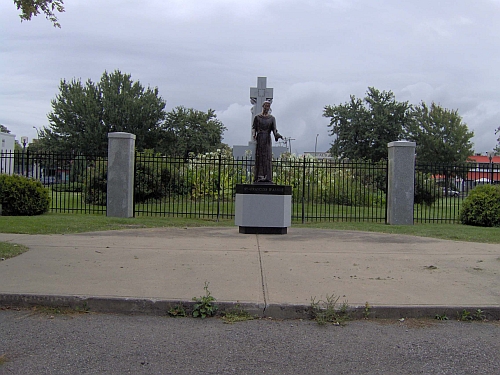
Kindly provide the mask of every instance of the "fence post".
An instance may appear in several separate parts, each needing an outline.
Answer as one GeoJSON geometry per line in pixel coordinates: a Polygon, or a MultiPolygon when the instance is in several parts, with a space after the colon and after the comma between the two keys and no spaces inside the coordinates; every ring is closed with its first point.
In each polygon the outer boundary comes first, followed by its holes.
{"type": "Polygon", "coordinates": [[[222,155],[220,151],[218,153],[218,182],[217,209],[217,217],[216,221],[219,222],[220,216],[220,205],[221,185],[221,173],[222,155]]]}
{"type": "Polygon", "coordinates": [[[416,142],[396,141],[388,144],[388,178],[387,201],[387,223],[391,225],[413,225],[414,191],[415,165],[415,154],[416,142]]]}
{"type": "Polygon", "coordinates": [[[107,216],[114,217],[133,217],[134,174],[135,152],[135,143],[136,135],[122,132],[116,132],[114,133],[108,133],[108,160],[107,183],[107,216]]]}

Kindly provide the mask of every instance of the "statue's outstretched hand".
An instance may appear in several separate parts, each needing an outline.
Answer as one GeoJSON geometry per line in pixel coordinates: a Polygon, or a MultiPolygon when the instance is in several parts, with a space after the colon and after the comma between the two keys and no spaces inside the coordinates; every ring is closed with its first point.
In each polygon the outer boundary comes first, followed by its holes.
{"type": "Polygon", "coordinates": [[[279,139],[283,139],[283,136],[280,134],[276,132],[275,135],[275,139],[276,143],[279,139]]]}

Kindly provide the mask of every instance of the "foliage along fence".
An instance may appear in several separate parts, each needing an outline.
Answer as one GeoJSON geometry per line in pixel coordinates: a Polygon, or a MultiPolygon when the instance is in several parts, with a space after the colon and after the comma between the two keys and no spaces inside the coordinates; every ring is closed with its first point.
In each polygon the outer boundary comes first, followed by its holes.
{"type": "MultiPolygon", "coordinates": [[[[225,218],[234,218],[235,184],[251,183],[253,159],[234,159],[230,154],[212,153],[190,157],[187,161],[165,157],[145,152],[136,155],[135,193],[135,215],[150,215],[225,218]]],[[[385,197],[387,173],[386,163],[374,165],[368,163],[336,162],[305,157],[289,156],[273,161],[273,181],[277,184],[292,186],[292,220],[299,221],[375,221],[386,222],[386,201],[385,197]]]]}
{"type": "MultiPolygon", "coordinates": [[[[136,153],[135,176],[135,215],[225,219],[234,217],[235,184],[251,182],[252,159],[236,160],[229,154],[222,152],[191,156],[187,160],[167,157],[148,152],[136,153]]],[[[323,221],[361,221],[386,222],[387,166],[385,162],[377,164],[334,160],[319,160],[312,157],[299,157],[287,155],[273,162],[273,179],[276,184],[292,185],[292,219],[296,222],[323,221]]],[[[33,155],[27,151],[8,154],[4,153],[0,156],[1,173],[20,174],[40,180],[50,191],[52,212],[105,214],[106,210],[106,191],[107,155],[69,155],[46,153],[33,155]]],[[[462,200],[472,188],[479,184],[500,182],[500,169],[498,165],[477,166],[467,163],[460,165],[416,165],[414,219],[415,223],[434,222],[457,222],[462,200]]]]}

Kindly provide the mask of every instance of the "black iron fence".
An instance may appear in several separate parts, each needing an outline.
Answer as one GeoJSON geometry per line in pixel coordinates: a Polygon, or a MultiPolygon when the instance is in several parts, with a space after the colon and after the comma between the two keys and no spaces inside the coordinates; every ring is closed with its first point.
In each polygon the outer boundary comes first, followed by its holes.
{"type": "MultiPolygon", "coordinates": [[[[251,183],[253,159],[236,159],[217,153],[203,155],[185,160],[144,153],[139,153],[136,157],[135,190],[135,215],[182,216],[187,217],[234,218],[235,184],[251,183]]],[[[304,222],[311,221],[375,221],[386,222],[386,193],[387,167],[385,163],[379,164],[331,161],[304,157],[291,157],[273,161],[273,181],[277,184],[292,186],[292,220],[304,222]]]]}
{"type": "Polygon", "coordinates": [[[24,151],[4,152],[0,155],[0,169],[1,173],[22,175],[32,179],[39,180],[49,191],[51,202],[50,210],[54,212],[69,213],[93,213],[102,214],[106,212],[106,192],[105,177],[107,156],[61,154],[63,153],[30,153],[29,149],[24,151]]]}
{"type": "Polygon", "coordinates": [[[463,199],[467,197],[468,193],[477,186],[485,184],[500,184],[500,165],[491,163],[480,164],[472,163],[463,163],[461,164],[417,164],[415,170],[415,192],[414,221],[424,223],[440,222],[445,223],[455,223],[459,221],[459,214],[463,199]]]}
{"type": "MultiPolygon", "coordinates": [[[[162,216],[221,219],[233,218],[235,210],[235,184],[251,183],[253,159],[234,160],[230,155],[215,153],[184,159],[167,157],[146,152],[136,154],[134,190],[135,216],[162,216]]],[[[292,186],[292,220],[296,222],[327,221],[359,221],[386,222],[387,164],[330,160],[320,160],[310,157],[291,157],[273,161],[273,182],[292,186]]],[[[39,180],[50,190],[52,212],[105,214],[106,210],[106,191],[107,155],[77,155],[48,153],[34,154],[26,151],[0,154],[0,173],[19,174],[39,180]]],[[[459,165],[416,165],[414,219],[416,223],[442,222],[451,223],[457,222],[462,201],[475,186],[491,183],[500,183],[500,166],[496,164],[476,164],[467,163],[459,165]]]]}

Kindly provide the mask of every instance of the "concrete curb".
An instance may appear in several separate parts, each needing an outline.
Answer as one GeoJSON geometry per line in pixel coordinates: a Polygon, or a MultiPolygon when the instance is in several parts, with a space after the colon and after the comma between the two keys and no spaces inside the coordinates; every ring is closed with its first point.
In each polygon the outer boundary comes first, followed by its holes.
{"type": "MultiPolygon", "coordinates": [[[[99,313],[109,313],[133,315],[148,315],[167,316],[169,310],[176,306],[182,305],[189,315],[192,311],[195,301],[149,299],[145,298],[75,296],[13,294],[0,294],[0,308],[27,308],[38,306],[57,308],[67,308],[78,311],[85,311],[99,313]]],[[[350,306],[349,312],[354,319],[366,318],[366,313],[370,319],[432,318],[439,316],[446,316],[450,319],[454,319],[465,310],[473,314],[480,309],[484,317],[489,320],[500,320],[500,306],[464,306],[404,305],[402,306],[370,306],[367,312],[366,306],[350,306]]],[[[216,301],[220,312],[226,312],[236,309],[245,311],[254,316],[265,318],[280,319],[312,319],[311,309],[309,305],[273,304],[265,306],[261,304],[216,301]]]]}

